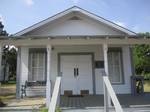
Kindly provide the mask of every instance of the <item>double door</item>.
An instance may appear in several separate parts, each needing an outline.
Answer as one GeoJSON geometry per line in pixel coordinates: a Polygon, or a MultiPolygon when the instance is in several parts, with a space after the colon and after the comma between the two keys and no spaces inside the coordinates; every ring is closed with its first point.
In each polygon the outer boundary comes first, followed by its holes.
{"type": "Polygon", "coordinates": [[[61,92],[62,96],[63,95],[65,91],[72,91],[73,96],[74,95],[78,95],[81,94],[81,91],[89,91],[89,94],[93,94],[93,89],[92,72],[92,56],[90,55],[62,55],[60,59],[61,59],[60,66],[60,70],[62,74],[61,92]]]}

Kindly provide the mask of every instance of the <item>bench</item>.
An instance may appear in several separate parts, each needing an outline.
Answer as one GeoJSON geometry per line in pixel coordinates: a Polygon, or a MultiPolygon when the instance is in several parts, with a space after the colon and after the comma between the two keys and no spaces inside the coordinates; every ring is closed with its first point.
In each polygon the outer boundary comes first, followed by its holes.
{"type": "Polygon", "coordinates": [[[26,81],[24,85],[21,86],[21,98],[24,98],[22,97],[27,96],[27,91],[39,91],[43,89],[45,89],[46,83],[46,81],[26,81]]]}

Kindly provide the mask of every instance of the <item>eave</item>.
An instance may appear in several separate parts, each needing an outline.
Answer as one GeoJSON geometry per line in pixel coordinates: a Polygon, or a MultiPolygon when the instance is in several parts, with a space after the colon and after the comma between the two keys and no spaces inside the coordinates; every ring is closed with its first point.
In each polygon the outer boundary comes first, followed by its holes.
{"type": "Polygon", "coordinates": [[[21,36],[15,37],[9,37],[1,36],[0,39],[0,44],[3,45],[7,45],[24,46],[44,46],[49,44],[52,45],[98,45],[106,43],[108,44],[119,45],[128,45],[145,44],[150,44],[150,37],[146,37],[132,36],[129,37],[125,36],[114,36],[102,35],[100,36],[82,36],[78,36],[78,38],[77,38],[74,36],[64,36],[66,37],[59,36],[56,38],[49,36],[42,37],[42,38],[38,36],[32,36],[25,37],[21,36]]]}

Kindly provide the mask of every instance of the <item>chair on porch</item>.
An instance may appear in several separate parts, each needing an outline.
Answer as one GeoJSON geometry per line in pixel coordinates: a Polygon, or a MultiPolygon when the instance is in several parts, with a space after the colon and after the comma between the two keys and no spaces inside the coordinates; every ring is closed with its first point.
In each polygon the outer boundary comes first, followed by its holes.
{"type": "Polygon", "coordinates": [[[21,86],[21,98],[24,98],[22,97],[27,96],[27,91],[36,91],[45,90],[46,82],[47,81],[25,81],[25,84],[21,86]]]}

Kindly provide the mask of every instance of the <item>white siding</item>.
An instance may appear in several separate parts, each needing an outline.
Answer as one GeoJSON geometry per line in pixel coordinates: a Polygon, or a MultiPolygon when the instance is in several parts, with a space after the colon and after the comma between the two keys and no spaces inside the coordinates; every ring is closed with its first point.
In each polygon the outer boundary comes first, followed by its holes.
{"type": "MultiPolygon", "coordinates": [[[[129,47],[127,46],[123,46],[122,49],[123,63],[124,79],[124,84],[114,85],[113,86],[114,89],[117,94],[126,94],[131,93],[131,87],[130,78],[132,74],[131,68],[131,64],[129,47]]],[[[98,74],[102,72],[100,71],[103,69],[95,69],[96,79],[97,79],[96,82],[97,87],[95,88],[97,88],[96,91],[98,94],[102,94],[103,92],[103,84],[101,75],[98,74]]]]}
{"type": "MultiPolygon", "coordinates": [[[[52,82],[52,88],[55,82],[56,77],[58,74],[58,53],[74,53],[93,52],[95,57],[94,56],[94,60],[103,60],[103,53],[102,46],[100,45],[93,45],[89,46],[54,46],[52,52],[52,65],[51,74],[53,75],[49,76],[52,78],[50,78],[52,82]]],[[[113,85],[113,89],[114,88],[116,93],[122,94],[129,93],[131,92],[130,87],[130,76],[132,75],[131,70],[130,55],[129,51],[129,47],[128,46],[124,46],[122,47],[123,57],[124,80],[124,84],[117,85],[113,85]]],[[[21,84],[25,84],[24,83],[28,78],[28,47],[21,47],[21,60],[22,58],[21,65],[21,84]]],[[[95,73],[96,85],[96,94],[103,94],[103,85],[102,78],[101,74],[103,69],[94,69],[95,73]]],[[[30,91],[30,94],[34,95],[38,95],[43,94],[43,95],[46,93],[35,93],[34,91],[30,91]]],[[[29,94],[28,92],[27,94],[29,94]]]]}
{"type": "MultiPolygon", "coordinates": [[[[76,53],[83,52],[81,53],[86,52],[93,52],[95,56],[95,60],[103,60],[103,55],[102,46],[100,45],[94,45],[92,46],[55,46],[53,51],[52,52],[52,77],[51,75],[52,83],[54,84],[56,76],[58,75],[58,60],[57,53],[62,53],[69,52],[71,53],[78,52],[76,53]]],[[[114,89],[115,89],[116,93],[122,94],[129,93],[131,92],[130,87],[130,81],[131,71],[131,67],[129,51],[129,47],[125,46],[121,47],[123,48],[123,60],[124,66],[123,64],[124,74],[124,80],[125,80],[124,84],[117,85],[113,85],[114,89]]],[[[96,89],[96,94],[103,94],[103,85],[102,78],[101,74],[103,69],[95,69],[96,89]]]]}
{"type": "Polygon", "coordinates": [[[94,36],[95,35],[118,35],[125,34],[121,32],[116,30],[115,29],[110,27],[107,25],[105,25],[102,23],[89,19],[85,18],[87,19],[77,20],[66,20],[62,22],[57,22],[53,24],[48,24],[39,28],[40,29],[35,29],[35,30],[30,32],[27,34],[25,35],[34,35],[43,36],[47,36],[51,35],[52,36],[59,35],[63,36],[70,35],[70,36],[83,35],[83,36],[88,35],[94,36]]]}

